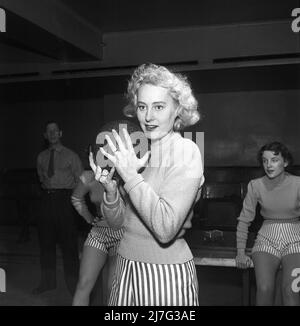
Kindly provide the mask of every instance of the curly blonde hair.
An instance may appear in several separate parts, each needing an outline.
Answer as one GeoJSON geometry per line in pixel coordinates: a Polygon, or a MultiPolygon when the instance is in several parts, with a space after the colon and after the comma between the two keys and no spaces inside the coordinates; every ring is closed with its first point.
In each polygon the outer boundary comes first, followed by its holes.
{"type": "Polygon", "coordinates": [[[181,130],[188,126],[194,125],[196,123],[200,120],[200,114],[198,110],[198,103],[193,94],[190,84],[185,76],[181,74],[172,72],[165,67],[150,63],[148,64],[143,64],[136,68],[129,81],[126,96],[128,104],[124,109],[124,114],[128,117],[136,117],[137,95],[138,90],[142,85],[149,84],[162,87],[169,89],[170,96],[177,102],[180,109],[177,117],[174,123],[174,130],[181,130]]]}

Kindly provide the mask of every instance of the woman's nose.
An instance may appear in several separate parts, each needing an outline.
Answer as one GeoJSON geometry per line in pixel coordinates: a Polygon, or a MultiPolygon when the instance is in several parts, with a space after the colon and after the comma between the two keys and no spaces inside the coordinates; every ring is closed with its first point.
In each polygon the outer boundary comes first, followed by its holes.
{"type": "Polygon", "coordinates": [[[145,120],[148,121],[152,120],[153,116],[153,114],[151,108],[150,108],[148,109],[147,109],[146,113],[145,120]]]}

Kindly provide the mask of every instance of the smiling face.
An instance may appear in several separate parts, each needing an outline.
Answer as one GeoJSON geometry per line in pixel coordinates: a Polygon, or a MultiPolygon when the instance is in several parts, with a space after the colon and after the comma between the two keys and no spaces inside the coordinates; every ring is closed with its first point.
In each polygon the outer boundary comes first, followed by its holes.
{"type": "Polygon", "coordinates": [[[154,142],[160,140],[173,130],[174,122],[177,116],[178,106],[174,100],[170,95],[168,89],[159,86],[155,86],[150,84],[145,84],[140,87],[137,93],[137,117],[140,123],[141,127],[147,138],[154,142]]]}
{"type": "Polygon", "coordinates": [[[262,161],[264,169],[266,174],[270,179],[274,179],[281,176],[284,172],[285,168],[288,164],[283,158],[281,153],[275,154],[275,152],[271,151],[264,151],[262,155],[262,161]]]}

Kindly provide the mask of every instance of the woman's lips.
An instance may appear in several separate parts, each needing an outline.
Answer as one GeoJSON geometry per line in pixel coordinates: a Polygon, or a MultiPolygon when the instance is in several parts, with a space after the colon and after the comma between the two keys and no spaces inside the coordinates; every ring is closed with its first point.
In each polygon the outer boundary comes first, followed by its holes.
{"type": "Polygon", "coordinates": [[[145,125],[145,129],[148,131],[152,131],[156,128],[158,127],[154,125],[145,125]]]}

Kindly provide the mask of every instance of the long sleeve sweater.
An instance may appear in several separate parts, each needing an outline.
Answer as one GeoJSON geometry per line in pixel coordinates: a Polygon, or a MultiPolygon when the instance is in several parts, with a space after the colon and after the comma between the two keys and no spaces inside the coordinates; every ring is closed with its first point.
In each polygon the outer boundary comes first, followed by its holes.
{"type": "MultiPolygon", "coordinates": [[[[95,180],[93,171],[84,171],[80,177],[77,185],[73,191],[71,198],[71,201],[74,207],[77,211],[88,223],[93,223],[94,217],[89,210],[86,203],[85,198],[86,195],[89,194],[90,199],[97,209],[97,214],[99,218],[101,215],[100,208],[100,204],[102,201],[104,191],[102,186],[99,182],[95,180]]],[[[107,222],[104,219],[97,223],[98,226],[108,226],[107,222]]]]}
{"type": "Polygon", "coordinates": [[[257,203],[261,204],[261,215],[266,220],[287,220],[299,217],[300,215],[300,177],[285,173],[285,177],[281,183],[274,186],[266,176],[249,181],[247,194],[244,200],[242,210],[238,218],[237,233],[237,249],[245,249],[248,236],[248,229],[255,216],[257,203]]]}
{"type": "Polygon", "coordinates": [[[172,133],[160,141],[151,146],[151,156],[146,168],[134,178],[125,183],[124,188],[127,193],[124,201],[119,194],[114,202],[108,202],[104,193],[102,209],[104,215],[112,227],[124,226],[125,232],[119,248],[119,254],[125,258],[132,260],[161,264],[183,263],[193,258],[191,251],[182,235],[184,230],[191,227],[191,220],[193,213],[193,206],[199,198],[202,185],[204,181],[201,155],[198,147],[193,141],[184,138],[178,133],[172,133]]]}

